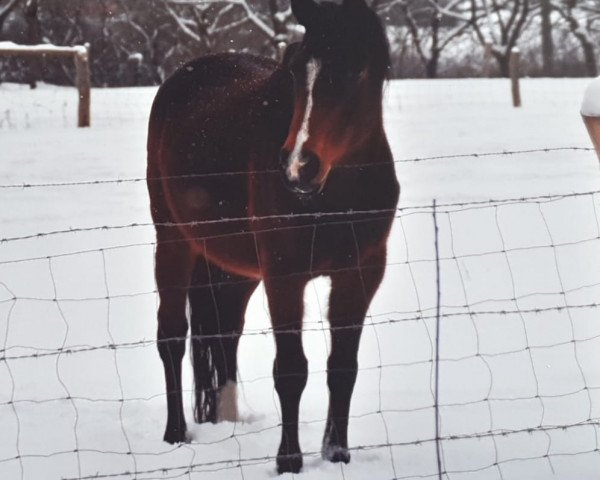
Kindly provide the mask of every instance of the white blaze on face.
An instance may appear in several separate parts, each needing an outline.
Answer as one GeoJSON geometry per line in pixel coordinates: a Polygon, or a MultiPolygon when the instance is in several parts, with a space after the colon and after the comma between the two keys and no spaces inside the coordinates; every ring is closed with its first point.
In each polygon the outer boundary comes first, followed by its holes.
{"type": "Polygon", "coordinates": [[[287,171],[287,175],[290,180],[298,180],[300,169],[305,163],[302,159],[302,150],[304,143],[308,140],[309,134],[309,123],[313,105],[313,89],[321,67],[321,63],[312,57],[307,64],[307,82],[306,86],[307,92],[307,100],[303,120],[300,128],[297,134],[294,147],[290,155],[287,171]]]}

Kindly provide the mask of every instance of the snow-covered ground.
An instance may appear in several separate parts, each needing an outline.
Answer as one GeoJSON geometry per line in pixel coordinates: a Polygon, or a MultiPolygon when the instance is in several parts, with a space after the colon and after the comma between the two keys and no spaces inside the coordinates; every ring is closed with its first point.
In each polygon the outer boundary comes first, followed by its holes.
{"type": "MultiPolygon", "coordinates": [[[[600,189],[597,156],[588,149],[398,162],[397,173],[402,185],[401,211],[389,241],[389,268],[367,321],[360,352],[360,372],[351,408],[350,443],[355,449],[350,465],[329,465],[318,456],[326,412],[325,364],[328,338],[321,323],[326,311],[327,282],[321,278],[307,288],[306,348],[311,374],[301,403],[301,444],[307,456],[300,479],[437,478],[432,387],[436,300],[432,201],[437,200],[441,265],[440,415],[444,467],[449,479],[599,479],[600,461],[597,421],[600,416],[600,313],[587,305],[600,302],[600,233],[597,194],[459,207],[444,204],[595,191],[600,189]]],[[[153,88],[93,90],[91,129],[76,129],[76,90],[44,86],[34,91],[15,85],[0,85],[0,213],[0,354],[9,358],[0,362],[0,479],[81,478],[158,478],[255,479],[276,477],[273,457],[279,442],[279,407],[271,376],[273,346],[263,292],[259,289],[251,301],[239,354],[241,407],[245,422],[190,426],[196,441],[176,448],[161,442],[166,415],[162,368],[154,345],[156,297],[153,276],[153,230],[151,225],[16,238],[67,229],[150,223],[145,185],[142,181],[92,185],[4,188],[16,184],[143,178],[145,167],[145,132],[153,88]],[[86,348],[134,342],[118,349],[86,348]]],[[[564,147],[591,147],[578,110],[588,80],[524,80],[522,109],[511,107],[509,84],[504,80],[396,81],[387,86],[386,126],[396,159],[564,147]]],[[[191,388],[190,362],[185,362],[185,389],[191,388]]],[[[191,420],[191,393],[186,393],[188,416],[191,420]]]]}

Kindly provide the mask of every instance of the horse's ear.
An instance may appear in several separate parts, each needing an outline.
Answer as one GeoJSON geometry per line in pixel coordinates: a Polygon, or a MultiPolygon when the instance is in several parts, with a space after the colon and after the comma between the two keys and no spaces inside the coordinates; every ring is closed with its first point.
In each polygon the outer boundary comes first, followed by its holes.
{"type": "Polygon", "coordinates": [[[365,0],[343,0],[343,6],[347,8],[356,9],[360,9],[369,8],[365,0]]]}
{"type": "Polygon", "coordinates": [[[318,6],[315,0],[291,0],[291,6],[292,12],[297,20],[299,24],[300,24],[306,27],[310,24],[317,14],[317,10],[318,6]]]}

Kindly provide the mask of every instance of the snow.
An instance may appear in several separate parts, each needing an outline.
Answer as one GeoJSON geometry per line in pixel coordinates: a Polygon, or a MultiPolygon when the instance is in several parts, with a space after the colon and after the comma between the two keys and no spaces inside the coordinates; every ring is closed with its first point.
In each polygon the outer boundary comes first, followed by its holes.
{"type": "Polygon", "coordinates": [[[581,114],[585,116],[592,117],[600,117],[600,77],[596,77],[589,85],[585,91],[581,108],[581,114]]]}
{"type": "Polygon", "coordinates": [[[87,48],[81,45],[75,46],[58,46],[50,44],[30,45],[22,45],[9,41],[0,41],[0,51],[17,52],[33,52],[38,51],[41,53],[57,52],[55,53],[77,53],[82,55],[87,54],[87,48]]]}
{"type": "MultiPolygon", "coordinates": [[[[14,358],[0,364],[0,478],[74,478],[98,475],[146,471],[135,478],[248,479],[275,477],[274,456],[279,442],[279,406],[271,377],[273,346],[263,290],[259,289],[251,300],[240,348],[240,424],[189,425],[194,442],[177,448],[161,442],[166,415],[162,368],[154,343],[156,296],[154,292],[152,226],[62,234],[0,243],[0,347],[9,358],[83,346],[84,351],[36,358],[14,358]],[[145,341],[149,342],[116,349],[90,349],[86,347],[145,341]]],[[[325,373],[328,335],[321,329],[329,282],[319,278],[307,287],[305,347],[311,373],[301,404],[300,442],[306,455],[303,474],[281,478],[338,479],[437,477],[434,437],[432,382],[436,298],[432,209],[413,207],[504,198],[597,191],[600,186],[597,162],[579,114],[580,99],[589,80],[522,80],[523,108],[511,108],[509,82],[501,80],[392,81],[386,92],[386,127],[396,160],[447,155],[565,147],[582,149],[397,163],[403,212],[394,225],[389,242],[388,272],[370,310],[360,349],[360,370],[352,405],[349,435],[353,451],[350,465],[332,465],[320,459],[327,396],[325,373]]],[[[596,308],[575,307],[599,302],[600,293],[599,195],[581,195],[536,202],[462,208],[438,207],[441,278],[440,412],[442,437],[456,436],[441,443],[445,468],[450,479],[596,479],[600,466],[595,422],[600,415],[600,326],[596,308]],[[507,313],[468,316],[468,312],[503,311],[507,313]],[[520,431],[491,437],[489,431],[520,431]]],[[[77,102],[75,90],[42,85],[36,90],[4,83],[0,88],[0,184],[143,178],[145,171],[145,137],[149,108],[156,88],[93,90],[92,129],[75,129],[77,102]]],[[[71,228],[150,222],[145,184],[141,181],[94,185],[0,189],[0,237],[5,238],[71,228]]],[[[186,360],[184,375],[187,418],[191,421],[191,371],[186,360]]]]}
{"type": "Polygon", "coordinates": [[[135,62],[140,63],[143,61],[143,54],[138,52],[133,52],[135,53],[131,53],[128,57],[128,60],[135,62]]]}

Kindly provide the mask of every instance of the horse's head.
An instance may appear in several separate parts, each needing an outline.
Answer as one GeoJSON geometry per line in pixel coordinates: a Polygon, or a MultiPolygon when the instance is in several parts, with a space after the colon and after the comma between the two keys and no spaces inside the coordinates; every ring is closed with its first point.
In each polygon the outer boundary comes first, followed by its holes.
{"type": "Polygon", "coordinates": [[[365,145],[374,132],[381,131],[381,103],[382,87],[389,69],[389,49],[384,30],[377,16],[366,4],[364,0],[344,0],[340,5],[330,2],[317,3],[313,0],[292,0],[292,10],[299,23],[305,27],[305,34],[302,42],[290,45],[285,55],[283,63],[292,73],[294,80],[294,111],[290,128],[281,152],[281,166],[287,186],[295,192],[309,194],[321,191],[332,168],[342,162],[347,153],[365,145]]]}

